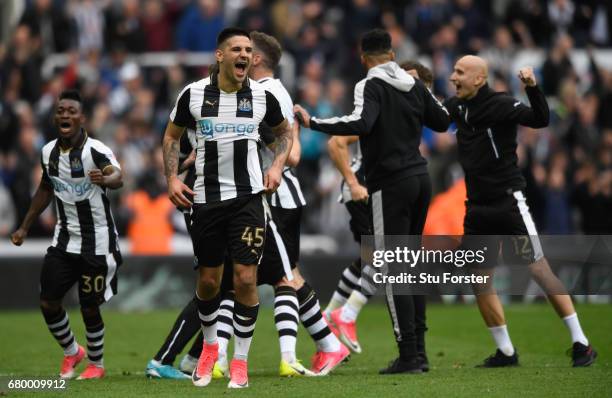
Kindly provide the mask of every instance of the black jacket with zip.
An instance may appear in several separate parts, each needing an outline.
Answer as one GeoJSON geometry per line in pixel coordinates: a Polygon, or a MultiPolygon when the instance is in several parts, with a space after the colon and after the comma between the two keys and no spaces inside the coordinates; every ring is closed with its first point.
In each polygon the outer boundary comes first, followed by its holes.
{"type": "Polygon", "coordinates": [[[445,105],[457,127],[457,135],[459,160],[464,170],[468,200],[479,201],[496,198],[524,188],[526,184],[517,163],[517,126],[521,125],[536,128],[546,127],[549,122],[549,109],[544,95],[538,86],[525,88],[531,107],[527,106],[508,94],[495,92],[486,85],[481,87],[475,97],[468,100],[452,97],[446,101],[445,105]]]}
{"type": "Polygon", "coordinates": [[[351,115],[326,119],[311,118],[311,128],[332,135],[359,135],[359,141],[362,154],[366,186],[371,194],[404,178],[427,173],[427,162],[421,155],[419,149],[423,124],[436,131],[445,132],[450,122],[447,110],[419,80],[415,80],[394,62],[388,62],[369,69],[366,78],[357,83],[354,92],[355,109],[351,115]]]}

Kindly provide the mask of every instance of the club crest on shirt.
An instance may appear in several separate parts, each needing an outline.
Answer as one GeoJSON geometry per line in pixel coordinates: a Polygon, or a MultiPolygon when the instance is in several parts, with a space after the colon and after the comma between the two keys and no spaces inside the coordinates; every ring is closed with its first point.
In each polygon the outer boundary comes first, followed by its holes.
{"type": "Polygon", "coordinates": [[[244,112],[249,112],[252,110],[252,106],[251,102],[248,98],[245,98],[241,99],[238,105],[238,110],[244,112]]]}
{"type": "Polygon", "coordinates": [[[83,166],[80,159],[76,158],[75,158],[71,160],[71,170],[74,172],[78,172],[83,170],[83,166]]]}

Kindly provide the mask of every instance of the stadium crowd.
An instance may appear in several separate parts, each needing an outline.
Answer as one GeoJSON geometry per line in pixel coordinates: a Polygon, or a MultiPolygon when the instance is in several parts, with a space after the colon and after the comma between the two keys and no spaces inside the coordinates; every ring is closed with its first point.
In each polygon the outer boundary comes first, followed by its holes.
{"type": "MultiPolygon", "coordinates": [[[[123,166],[125,186],[113,198],[120,235],[141,234],[144,220],[172,235],[177,213],[167,199],[160,142],[172,103],[182,87],[206,74],[207,66],[187,67],[178,60],[172,66],[143,67],[132,61],[130,55],[152,52],[212,52],[218,32],[227,25],[274,34],[294,60],[296,83],[292,96],[318,118],[347,113],[352,108],[350,87],[363,77],[357,43],[362,32],[381,26],[391,33],[397,61],[419,58],[431,66],[434,74],[434,92],[442,97],[454,94],[447,81],[455,61],[463,53],[479,54],[491,64],[490,86],[522,97],[520,85],[511,67],[520,50],[542,50],[546,54],[542,65],[533,65],[552,109],[550,126],[537,132],[523,127],[519,134],[519,158],[528,183],[527,198],[540,233],[552,234],[612,234],[612,71],[598,66],[592,50],[612,47],[612,3],[589,0],[509,0],[492,2],[483,0],[341,1],[294,0],[286,1],[246,0],[23,0],[23,11],[0,42],[0,236],[7,236],[24,216],[41,175],[40,148],[56,136],[52,121],[55,99],[65,88],[76,88],[83,94],[88,132],[111,147],[123,166]],[[42,67],[49,54],[69,53],[69,64],[45,74],[42,67]],[[591,64],[586,73],[578,73],[570,56],[575,49],[586,49],[591,64]]],[[[336,204],[340,178],[326,152],[326,135],[302,128],[300,138],[303,152],[298,171],[307,202],[302,229],[308,233],[344,233],[347,224],[338,221],[336,204]]],[[[461,177],[452,127],[450,135],[425,132],[422,149],[429,159],[435,193],[448,190],[461,177]]],[[[56,220],[50,207],[31,230],[30,236],[50,236],[56,220]]],[[[8,22],[7,12],[13,12],[6,2],[1,7],[0,21],[8,22]]]]}

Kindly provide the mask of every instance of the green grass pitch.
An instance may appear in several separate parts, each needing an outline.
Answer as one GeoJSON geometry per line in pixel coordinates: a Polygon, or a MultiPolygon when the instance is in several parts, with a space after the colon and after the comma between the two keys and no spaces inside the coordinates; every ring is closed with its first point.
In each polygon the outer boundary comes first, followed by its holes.
{"type": "MultiPolygon", "coordinates": [[[[196,388],[188,381],[147,380],[144,376],[144,366],[157,350],[175,318],[177,311],[159,311],[148,313],[122,313],[107,311],[103,313],[106,326],[105,351],[106,379],[99,381],[70,381],[66,392],[8,392],[8,396],[36,396],[123,397],[143,396],[254,397],[338,397],[479,396],[503,397],[584,396],[593,397],[612,396],[612,308],[608,305],[578,305],[579,315],[585,331],[600,354],[597,363],[590,368],[573,369],[565,352],[570,345],[566,328],[547,304],[513,305],[506,308],[511,335],[520,355],[521,367],[508,369],[474,369],[475,365],[494,350],[492,339],[483,324],[475,307],[471,305],[431,305],[428,311],[429,330],[427,340],[432,371],[422,375],[379,376],[376,371],[395,356],[395,348],[388,316],[384,305],[372,304],[364,309],[359,320],[359,336],[365,353],[351,356],[351,360],[328,377],[309,379],[282,379],[277,376],[279,358],[278,345],[270,308],[263,309],[260,314],[250,355],[250,389],[230,392],[226,387],[227,381],[214,380],[208,388],[196,388]]],[[[46,329],[42,316],[37,312],[1,312],[0,317],[0,376],[15,376],[49,378],[57,373],[61,359],[61,351],[46,329]]],[[[302,328],[299,333],[298,354],[308,364],[315,346],[302,328]]],[[[71,324],[79,342],[84,345],[84,331],[79,312],[72,310],[70,314],[71,324]]]]}

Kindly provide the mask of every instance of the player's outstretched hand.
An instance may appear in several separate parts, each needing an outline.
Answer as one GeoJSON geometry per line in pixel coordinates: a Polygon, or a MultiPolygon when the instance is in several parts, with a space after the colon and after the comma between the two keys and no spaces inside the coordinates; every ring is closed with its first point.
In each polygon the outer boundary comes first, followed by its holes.
{"type": "Polygon", "coordinates": [[[532,87],[536,85],[536,80],[534,72],[532,67],[524,67],[519,70],[518,76],[521,81],[528,87],[532,87]]]}
{"type": "Polygon", "coordinates": [[[18,246],[22,245],[27,235],[27,231],[21,228],[20,228],[14,232],[11,236],[11,241],[14,245],[18,246]]]}
{"type": "Polygon", "coordinates": [[[266,193],[271,193],[275,192],[280,184],[282,176],[281,177],[282,172],[276,167],[270,167],[264,177],[264,188],[266,193]]]}
{"type": "Polygon", "coordinates": [[[293,109],[295,116],[298,120],[301,125],[307,128],[310,128],[310,120],[311,116],[310,115],[301,105],[297,104],[295,104],[293,109]]]}
{"type": "Polygon", "coordinates": [[[187,198],[184,194],[187,193],[191,195],[194,195],[193,191],[179,179],[176,177],[174,177],[169,180],[168,185],[168,196],[172,203],[178,207],[185,208],[190,208],[192,203],[187,198]]]}
{"type": "Polygon", "coordinates": [[[91,183],[98,185],[102,187],[104,187],[105,182],[105,178],[101,170],[97,169],[93,169],[88,172],[89,179],[90,178],[91,183]]]}

